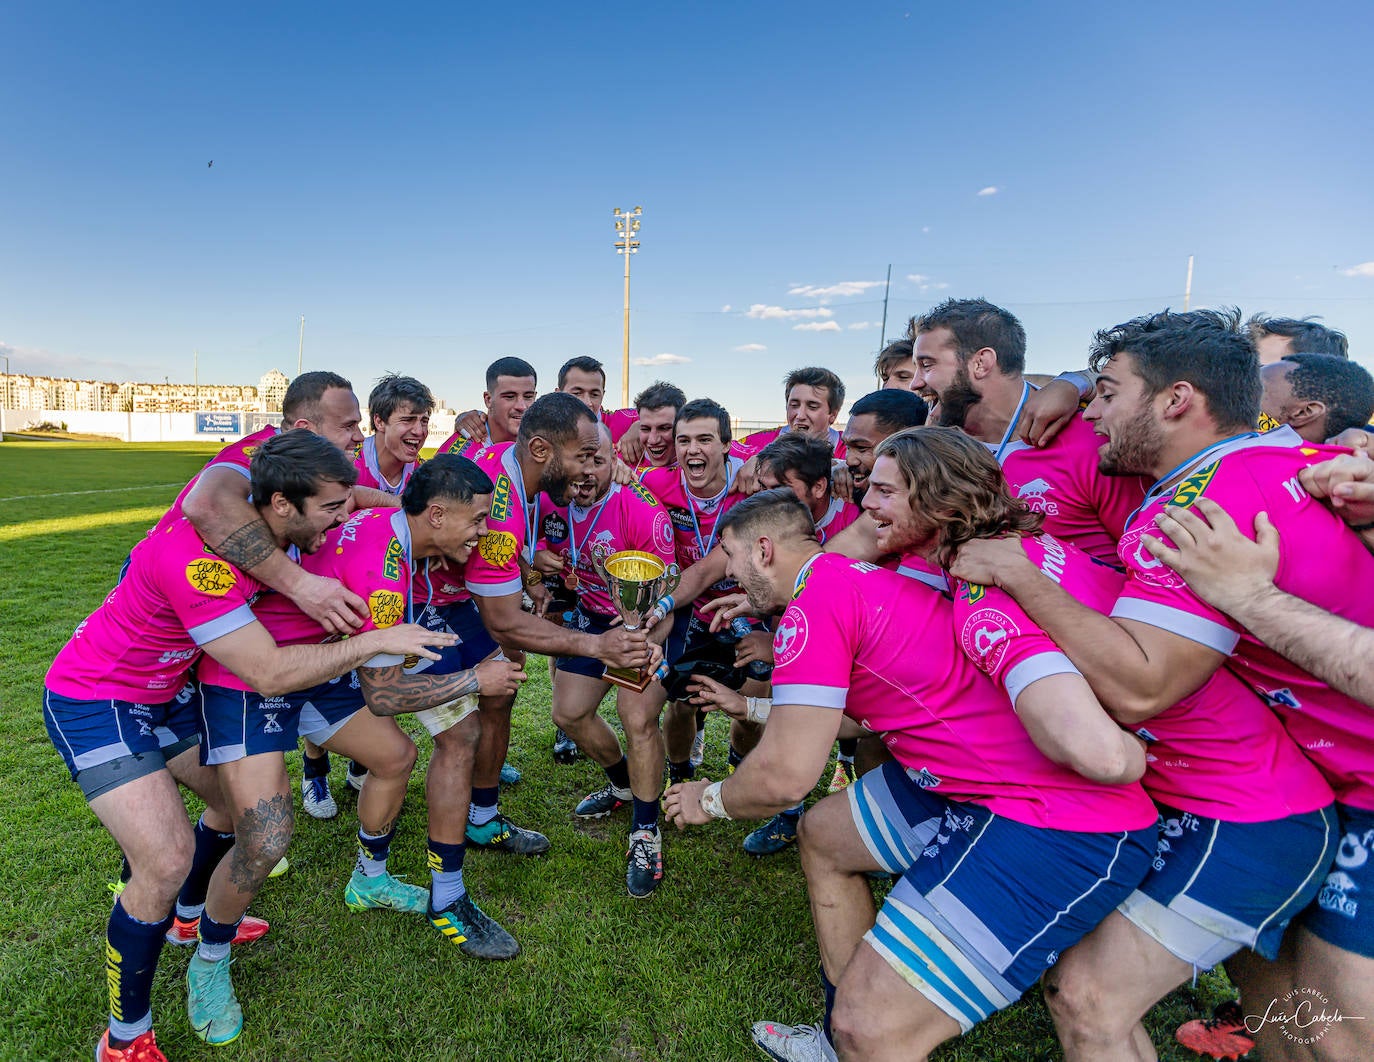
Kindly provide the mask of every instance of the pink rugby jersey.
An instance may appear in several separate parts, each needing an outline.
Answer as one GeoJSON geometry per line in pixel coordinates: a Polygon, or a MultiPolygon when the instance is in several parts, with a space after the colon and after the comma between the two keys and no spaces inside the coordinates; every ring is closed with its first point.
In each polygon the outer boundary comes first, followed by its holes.
{"type": "Polygon", "coordinates": [[[832,496],[825,514],[815,524],[818,541],[822,545],[829,539],[833,537],[855,522],[863,511],[854,503],[832,496]]]}
{"type": "MultiPolygon", "coordinates": [[[[688,490],[684,473],[676,466],[651,470],[643,477],[643,484],[666,508],[672,525],[677,563],[684,571],[708,553],[717,541],[716,528],[721,517],[746,496],[732,490],[735,476],[743,462],[731,456],[728,460],[726,487],[712,499],[698,498],[688,490]]],[[[727,578],[712,584],[693,604],[693,613],[702,619],[710,619],[700,608],[708,602],[737,590],[736,581],[727,578]]]]}
{"type": "Polygon", "coordinates": [[[605,583],[592,560],[604,561],[611,554],[624,550],[634,550],[652,553],[669,565],[676,564],[673,531],[668,513],[649,490],[637,483],[628,486],[612,483],[606,497],[586,509],[577,506],[555,507],[546,494],[540,496],[541,514],[557,514],[566,522],[567,534],[553,549],[564,561],[565,581],[573,573],[579,604],[584,611],[609,618],[616,614],[605,583]]]}
{"type": "Polygon", "coordinates": [[[82,622],[51,665],[44,684],[55,693],[76,699],[115,699],[146,703],[166,703],[177,694],[205,644],[255,622],[250,605],[262,588],[260,583],[216,556],[206,547],[188,520],[181,518],[153,531],[133,548],[128,572],[95,612],[82,622]]]}
{"type": "Polygon", "coordinates": [[[1044,529],[1060,541],[1073,544],[1096,559],[1115,566],[1119,563],[1115,549],[1128,520],[1144,499],[1148,483],[1136,476],[1107,476],[1098,470],[1098,451],[1105,441],[1078,412],[1045,448],[1035,448],[1015,438],[1015,419],[1009,428],[1007,438],[993,449],[1014,496],[1026,502],[1032,510],[1044,515],[1044,529]]]}
{"type": "MultiPolygon", "coordinates": [[[[1324,807],[1332,801],[1332,791],[1256,693],[1223,667],[1195,692],[1133,730],[1149,743],[1143,786],[1152,797],[1173,808],[1231,822],[1263,822],[1324,807]]],[[[1048,635],[1001,589],[956,581],[954,604],[955,627],[963,651],[977,667],[1003,686],[1014,704],[1023,690],[1040,678],[1078,671],[1048,635]]],[[[1029,560],[1081,604],[1105,615],[1113,608],[1127,577],[1073,546],[1043,535],[1021,539],[1029,560]]]]}
{"type": "Polygon", "coordinates": [[[473,461],[493,480],[494,486],[486,533],[480,536],[477,548],[466,562],[465,581],[467,590],[474,596],[498,597],[521,592],[523,584],[519,563],[522,555],[528,565],[532,563],[539,536],[539,497],[527,494],[512,442],[491,445],[473,461]]]}
{"type": "Polygon", "coordinates": [[[508,444],[493,444],[489,432],[482,437],[466,436],[459,432],[455,432],[438,447],[436,454],[451,454],[463,457],[476,461],[486,450],[494,445],[510,445],[508,444]]]}
{"type": "Polygon", "coordinates": [[[611,436],[613,444],[617,444],[631,425],[638,421],[638,409],[630,408],[615,410],[607,410],[603,408],[600,413],[600,420],[607,428],[611,436]]]}
{"type": "Polygon", "coordinates": [[[1302,468],[1348,451],[1305,443],[1285,427],[1262,435],[1249,434],[1226,440],[1187,461],[1149,499],[1120,542],[1119,555],[1131,576],[1111,615],[1169,630],[1229,656],[1236,673],[1262,694],[1297,743],[1322,772],[1340,802],[1374,811],[1374,710],[1333,689],[1257,641],[1235,621],[1201,601],[1177,574],[1149,554],[1140,540],[1145,533],[1167,540],[1153,521],[1165,504],[1188,507],[1204,494],[1223,507],[1246,537],[1252,537],[1255,514],[1265,511],[1280,535],[1280,559],[1276,580],[1278,588],[1361,625],[1374,627],[1374,598],[1364,590],[1374,584],[1374,557],[1336,514],[1306,493],[1297,479],[1302,468]]]}
{"type": "MultiPolygon", "coordinates": [[[[730,449],[731,455],[747,459],[755,455],[780,436],[791,431],[790,426],[786,425],[778,428],[753,433],[732,443],[730,449]]],[[[827,437],[835,459],[841,460],[845,457],[846,449],[840,432],[831,426],[827,431],[827,437]]]]}
{"type": "Polygon", "coordinates": [[[354,454],[354,465],[358,473],[357,485],[374,489],[395,496],[401,495],[410,477],[421,462],[419,460],[404,464],[397,483],[388,482],[380,470],[376,445],[376,435],[366,438],[354,454]]]}
{"type": "Polygon", "coordinates": [[[779,622],[774,641],[773,705],[800,704],[838,709],[878,735],[916,783],[950,800],[978,803],[1011,820],[1038,827],[1075,831],[1114,831],[1144,828],[1156,821],[1157,812],[1139,784],[1112,786],[1094,783],[1043,756],[1027,735],[1005,694],[966,658],[954,638],[952,603],[911,579],[835,554],[818,554],[800,571],[793,599],[779,622]]]}
{"type": "Polygon", "coordinates": [[[200,474],[213,467],[229,467],[242,475],[246,482],[250,477],[251,458],[258,448],[267,440],[279,434],[279,428],[273,424],[224,447],[181,490],[169,509],[148,534],[163,530],[173,522],[182,518],[182,506],[185,498],[193,488],[200,474]]]}
{"type": "Polygon", "coordinates": [[[937,591],[944,593],[949,592],[949,582],[947,573],[934,562],[916,553],[905,553],[899,558],[895,570],[897,574],[916,581],[937,591]]]}

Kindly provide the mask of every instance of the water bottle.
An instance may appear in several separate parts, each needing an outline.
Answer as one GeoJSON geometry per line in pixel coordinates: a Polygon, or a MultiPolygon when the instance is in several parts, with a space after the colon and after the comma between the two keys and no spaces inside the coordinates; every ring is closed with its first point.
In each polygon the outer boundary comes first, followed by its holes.
{"type": "MultiPolygon", "coordinates": [[[[772,670],[772,664],[762,660],[752,660],[745,667],[747,678],[765,680],[770,677],[772,670]]],[[[737,643],[755,631],[744,617],[736,617],[730,621],[730,630],[734,635],[737,643]]]]}

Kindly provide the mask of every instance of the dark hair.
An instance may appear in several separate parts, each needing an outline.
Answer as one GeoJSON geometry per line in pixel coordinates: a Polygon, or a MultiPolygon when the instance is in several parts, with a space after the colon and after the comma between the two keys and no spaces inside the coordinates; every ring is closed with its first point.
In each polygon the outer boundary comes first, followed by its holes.
{"type": "Polygon", "coordinates": [[[888,434],[911,427],[917,427],[926,424],[929,411],[928,404],[913,391],[894,388],[887,388],[872,392],[862,397],[851,406],[849,419],[862,415],[872,415],[878,428],[888,434]]]}
{"type": "Polygon", "coordinates": [[[1187,381],[1206,398],[1209,411],[1219,430],[1251,431],[1259,418],[1261,391],[1258,357],[1252,344],[1240,327],[1239,310],[1204,310],[1176,313],[1166,310],[1096,332],[1090,351],[1090,367],[1097,372],[1118,352],[1131,355],[1136,374],[1143,380],[1150,398],[1178,381],[1187,381]]]}
{"type": "Polygon", "coordinates": [[[1317,323],[1320,318],[1316,316],[1308,316],[1300,319],[1273,317],[1263,314],[1255,314],[1246,321],[1246,328],[1253,343],[1268,335],[1278,335],[1293,340],[1293,353],[1323,354],[1348,359],[1348,341],[1345,334],[1317,323]]]}
{"type": "Polygon", "coordinates": [[[717,526],[719,535],[723,536],[728,530],[738,537],[754,536],[765,530],[790,532],[800,538],[816,542],[815,524],[809,510],[789,487],[780,487],[760,491],[734,505],[721,518],[717,526]]]}
{"type": "Polygon", "coordinates": [[[565,385],[567,375],[572,369],[588,373],[598,373],[601,377],[603,390],[606,383],[606,375],[603,364],[595,358],[588,356],[579,356],[568,360],[559,370],[557,380],[557,386],[560,391],[565,385]]]}
{"type": "Polygon", "coordinates": [[[502,376],[517,378],[533,378],[537,384],[537,374],[533,366],[523,359],[512,356],[506,356],[498,359],[488,366],[485,379],[487,392],[491,392],[495,389],[498,378],[502,376]]]}
{"type": "Polygon", "coordinates": [[[686,402],[685,393],[676,385],[663,381],[654,381],[635,397],[633,405],[636,410],[651,410],[671,406],[676,411],[682,409],[686,402]]]}
{"type": "Polygon", "coordinates": [[[315,423],[319,420],[318,406],[326,391],[337,388],[352,391],[352,385],[350,381],[335,373],[327,371],[310,371],[297,376],[289,385],[283,397],[282,406],[283,422],[293,425],[296,420],[305,420],[315,423]]]}
{"type": "Polygon", "coordinates": [[[901,431],[885,439],[875,451],[875,457],[893,456],[908,485],[910,507],[924,531],[935,533],[937,562],[947,569],[960,547],[968,541],[1010,533],[1029,534],[1039,532],[1043,516],[1030,510],[1026,503],[1013,497],[998,462],[985,445],[955,427],[924,427],[901,431]]]}
{"type": "Polygon", "coordinates": [[[267,506],[275,494],[281,493],[298,512],[303,512],[305,501],[317,493],[321,483],[332,482],[351,487],[357,481],[357,471],[350,458],[329,441],[306,428],[283,431],[265,441],[253,454],[250,465],[250,487],[254,503],[259,509],[267,506]]]}
{"type": "Polygon", "coordinates": [[[1012,313],[981,298],[960,300],[951,298],[910,320],[907,337],[914,342],[919,335],[940,328],[948,328],[954,337],[960,359],[965,361],[980,349],[989,348],[995,350],[998,369],[1005,376],[1024,372],[1025,362],[1026,338],[1023,326],[1012,313]]]}
{"type": "Polygon", "coordinates": [[[403,404],[408,405],[421,415],[433,412],[436,402],[428,387],[413,377],[390,373],[381,377],[369,396],[368,403],[369,415],[374,431],[378,420],[387,421],[403,404]]]}
{"type": "Polygon", "coordinates": [[[760,470],[767,468],[776,479],[782,481],[789,470],[795,472],[807,487],[823,481],[829,484],[833,455],[829,442],[792,432],[780,435],[758,453],[758,466],[760,470]]]}
{"type": "Polygon", "coordinates": [[[732,441],[730,416],[721,405],[710,399],[697,399],[686,403],[678,409],[674,424],[674,432],[683,421],[702,418],[713,418],[717,421],[719,438],[726,446],[732,441]]]}
{"type": "Polygon", "coordinates": [[[436,499],[443,498],[465,503],[470,502],[474,496],[491,494],[495,487],[488,475],[469,459],[452,454],[441,454],[421,464],[409,478],[401,497],[402,506],[408,515],[420,515],[436,499]]]}
{"type": "Polygon", "coordinates": [[[554,392],[540,397],[527,409],[520,421],[517,437],[517,445],[524,446],[537,435],[554,446],[558,446],[576,437],[580,421],[598,422],[589,406],[574,396],[561,392],[554,392]]]}
{"type": "Polygon", "coordinates": [[[875,359],[873,371],[881,380],[884,376],[885,372],[895,365],[913,358],[914,354],[914,347],[912,339],[898,339],[890,343],[879,352],[875,359]]]}
{"type": "Polygon", "coordinates": [[[1323,354],[1299,353],[1286,356],[1282,361],[1294,364],[1287,377],[1295,399],[1322,401],[1326,409],[1326,422],[1323,431],[1324,437],[1333,437],[1350,428],[1366,426],[1374,412],[1374,377],[1359,364],[1344,358],[1323,354]]]}
{"type": "Polygon", "coordinates": [[[827,369],[819,367],[804,367],[788,373],[784,380],[784,397],[789,399],[792,388],[798,384],[819,388],[827,388],[827,401],[830,412],[837,414],[843,405],[845,394],[845,387],[838,375],[827,369]]]}

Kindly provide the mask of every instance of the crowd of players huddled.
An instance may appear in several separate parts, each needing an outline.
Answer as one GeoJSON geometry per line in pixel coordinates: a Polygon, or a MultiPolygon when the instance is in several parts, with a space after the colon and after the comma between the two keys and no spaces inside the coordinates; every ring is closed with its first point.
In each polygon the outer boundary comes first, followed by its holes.
{"type": "Polygon", "coordinates": [[[1142,1017],[1169,992],[1223,961],[1240,999],[1177,1031],[1182,1044],[1217,1057],[1374,1058],[1374,911],[1366,909],[1374,828],[1374,463],[1369,433],[1374,379],[1349,357],[1344,337],[1316,322],[1207,311],[1145,315],[1096,333],[1084,369],[1048,379],[1025,374],[1025,330],[1011,313],[981,299],[949,300],[916,317],[874,365],[883,387],[854,401],[840,432],[845,385],[822,367],[787,374],[784,426],[735,440],[726,408],[658,380],[624,410],[603,409],[605,371],[593,357],[572,358],[542,397],[535,367],[511,356],[490,365],[482,404],[425,460],[433,395],[419,379],[387,374],[370,393],[366,434],[351,382],[328,371],[300,375],[284,396],[282,421],[223,449],[132,552],[115,588],[59,653],[45,679],[44,720],[55,747],[127,861],[106,934],[111,1016],[97,1062],[157,1062],[149,993],[163,943],[195,945],[187,976],[187,1018],[202,1040],[228,1044],[244,1029],[228,956],[270,928],[246,909],[287,853],[296,805],[284,755],[305,741],[302,804],[316,818],[336,815],[328,753],[348,758],[359,823],[357,862],[342,891],[348,908],[418,915],[475,960],[515,959],[519,942],[477,903],[462,874],[469,846],[533,857],[549,850],[547,837],[501,813],[513,706],[532,651],[549,657],[556,760],[593,759],[605,781],[571,810],[580,818],[627,817],[626,891],[645,899],[665,880],[662,818],[681,829],[725,817],[758,822],[743,846],[758,857],[798,848],[817,938],[824,1006],[815,1025],[758,1021],[752,1039],[772,1059],[919,1059],[1041,983],[1066,1059],[1155,1059],[1142,1017]],[[400,881],[387,860],[418,750],[400,717],[411,714],[432,738],[425,778],[429,888],[400,881]],[[647,616],[621,616],[607,579],[607,560],[628,551],[644,576],[669,575],[647,616]],[[698,781],[708,712],[729,716],[728,777],[698,781]],[[179,784],[206,802],[191,823],[179,784]],[[598,711],[612,692],[620,734],[598,711]]]}

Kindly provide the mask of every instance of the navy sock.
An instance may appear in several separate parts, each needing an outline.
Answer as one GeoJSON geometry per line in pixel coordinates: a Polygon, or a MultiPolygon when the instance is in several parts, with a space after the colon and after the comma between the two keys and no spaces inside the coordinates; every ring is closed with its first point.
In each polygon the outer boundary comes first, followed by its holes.
{"type": "Polygon", "coordinates": [[[858,744],[858,738],[842,738],[838,740],[839,756],[840,759],[852,762],[856,753],[858,744]]]}
{"type": "Polygon", "coordinates": [[[177,898],[176,915],[185,920],[199,917],[204,905],[211,876],[221,860],[233,846],[235,838],[233,833],[221,833],[208,827],[202,814],[194,829],[194,852],[190,870],[177,898]]]}
{"type": "Polygon", "coordinates": [[[356,777],[367,772],[368,768],[363,764],[355,760],[349,760],[348,772],[356,777]]]}
{"type": "Polygon", "coordinates": [[[307,754],[303,754],[303,777],[309,779],[327,777],[330,771],[330,761],[328,752],[324,751],[320,757],[312,757],[307,754]]]}
{"type": "Polygon", "coordinates": [[[110,1012],[110,1029],[112,1040],[131,1041],[152,1028],[150,999],[156,966],[172,917],[171,913],[158,923],[146,923],[132,917],[123,909],[122,900],[117,898],[107,924],[106,962],[110,1012]]]}
{"type": "Polygon", "coordinates": [[[695,716],[696,726],[696,730],[699,732],[705,729],[707,717],[707,713],[698,709],[695,716]]]}
{"type": "Polygon", "coordinates": [[[833,1043],[833,1037],[831,1029],[831,1019],[835,1001],[836,989],[826,974],[822,963],[819,969],[819,973],[824,996],[824,1009],[823,1030],[827,1040],[833,1043]]]}
{"type": "Polygon", "coordinates": [[[680,762],[669,761],[669,774],[671,782],[676,783],[690,780],[694,777],[695,769],[688,759],[680,762]]]}
{"type": "Polygon", "coordinates": [[[122,856],[119,880],[122,883],[127,884],[131,877],[131,866],[126,856],[122,856]]]}
{"type": "Polygon", "coordinates": [[[465,853],[465,843],[453,844],[438,842],[431,837],[428,841],[428,863],[431,874],[431,904],[435,913],[449,908],[465,894],[462,872],[465,853]]]}
{"type": "Polygon", "coordinates": [[[632,830],[651,829],[656,829],[658,824],[659,804],[656,800],[643,801],[636,796],[633,800],[633,819],[632,830]]]}
{"type": "Polygon", "coordinates": [[[785,809],[778,814],[783,817],[795,820],[799,819],[804,811],[804,803],[800,802],[790,807],[785,809]]]}
{"type": "Polygon", "coordinates": [[[623,790],[630,788],[630,782],[627,758],[623,754],[618,762],[604,769],[609,781],[616,789],[623,790]]]}
{"type": "Polygon", "coordinates": [[[481,826],[495,818],[498,814],[499,786],[481,787],[474,786],[471,791],[469,814],[469,821],[474,825],[481,826]]]}
{"type": "Polygon", "coordinates": [[[727,768],[732,773],[743,761],[744,755],[740,753],[731,745],[729,748],[727,758],[727,768]]]}
{"type": "Polygon", "coordinates": [[[385,873],[390,848],[395,832],[394,827],[383,835],[371,835],[361,828],[358,833],[359,851],[357,867],[366,877],[376,877],[385,873]]]}
{"type": "Polygon", "coordinates": [[[198,957],[207,961],[221,961],[227,958],[241,918],[232,923],[219,923],[206,914],[202,914],[199,930],[200,943],[197,950],[198,957]]]}

